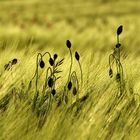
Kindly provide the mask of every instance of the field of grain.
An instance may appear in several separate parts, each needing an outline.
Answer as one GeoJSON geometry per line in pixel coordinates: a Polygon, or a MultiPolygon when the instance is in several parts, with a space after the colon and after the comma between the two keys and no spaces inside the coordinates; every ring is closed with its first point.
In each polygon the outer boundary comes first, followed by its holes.
{"type": "Polygon", "coordinates": [[[0,140],[91,140],[140,140],[140,49],[140,0],[85,0],[68,0],[66,1],[62,0],[58,1],[54,0],[28,0],[23,1],[17,0],[0,0],[0,140]],[[117,41],[117,28],[123,24],[123,30],[119,37],[121,45],[120,52],[120,62],[115,61],[123,67],[123,83],[120,87],[120,82],[118,82],[115,62],[112,68],[113,72],[113,78],[109,77],[109,56],[114,52],[117,41]],[[49,52],[52,58],[57,53],[56,64],[51,64],[49,55],[41,57],[45,52],[49,52]],[[46,71],[53,71],[57,62],[61,65],[57,67],[56,75],[46,71]],[[52,87],[49,81],[51,76],[54,79],[52,87]],[[69,48],[68,39],[71,43],[71,48],[69,48]],[[45,64],[40,66],[41,59],[45,64]],[[69,81],[72,81],[72,87],[70,87],[69,81]],[[71,59],[74,61],[71,68],[71,59]],[[60,78],[54,83],[56,77],[60,78]],[[80,55],[75,57],[75,52],[80,55]],[[79,63],[82,69],[82,76],[80,68],[79,63]],[[72,52],[72,59],[70,53],[70,52],[72,52]],[[76,74],[76,76],[70,76],[76,74]],[[76,87],[76,93],[74,90],[76,87]]]}

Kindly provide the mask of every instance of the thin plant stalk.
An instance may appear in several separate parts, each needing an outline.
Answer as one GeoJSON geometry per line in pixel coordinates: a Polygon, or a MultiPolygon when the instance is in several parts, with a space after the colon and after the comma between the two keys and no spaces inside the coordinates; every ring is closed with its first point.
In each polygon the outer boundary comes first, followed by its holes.
{"type": "Polygon", "coordinates": [[[82,67],[80,61],[78,61],[79,66],[81,74],[81,88],[83,84],[83,76],[82,67]]]}
{"type": "Polygon", "coordinates": [[[68,84],[68,83],[70,79],[71,72],[73,63],[72,52],[70,48],[69,49],[71,61],[69,72],[67,84],[68,84]]]}

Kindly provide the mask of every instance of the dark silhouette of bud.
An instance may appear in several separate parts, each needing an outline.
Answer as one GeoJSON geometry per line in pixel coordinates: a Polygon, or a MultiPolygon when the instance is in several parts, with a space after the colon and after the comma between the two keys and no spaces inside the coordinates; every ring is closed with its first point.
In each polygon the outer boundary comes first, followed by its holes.
{"type": "Polygon", "coordinates": [[[43,60],[41,60],[40,63],[40,67],[43,68],[44,68],[45,64],[43,60]]]}
{"type": "Polygon", "coordinates": [[[56,60],[58,56],[57,54],[54,54],[54,60],[56,60]]]}
{"type": "Polygon", "coordinates": [[[80,58],[80,57],[77,51],[75,53],[75,57],[78,62],[80,58]]]}
{"type": "Polygon", "coordinates": [[[53,79],[51,78],[49,78],[48,82],[48,86],[51,88],[53,85],[53,79]]]}
{"type": "Polygon", "coordinates": [[[116,48],[120,48],[121,46],[121,44],[119,42],[117,45],[116,43],[116,48]]]}
{"type": "Polygon", "coordinates": [[[52,67],[54,65],[54,61],[50,56],[49,62],[52,67]]]}
{"type": "Polygon", "coordinates": [[[66,42],[67,47],[70,49],[71,47],[71,43],[68,39],[66,42]]]}
{"type": "Polygon", "coordinates": [[[77,94],[77,90],[75,86],[73,89],[73,95],[75,96],[77,94]]]}
{"type": "Polygon", "coordinates": [[[116,80],[119,81],[120,81],[121,75],[120,77],[120,73],[117,73],[116,76],[116,80]]]}
{"type": "Polygon", "coordinates": [[[51,93],[52,93],[53,97],[56,93],[56,90],[54,88],[51,93]]]}
{"type": "Polygon", "coordinates": [[[11,65],[15,65],[17,63],[17,59],[15,58],[14,58],[11,63],[13,64],[11,65]]]}
{"type": "Polygon", "coordinates": [[[68,90],[71,90],[72,86],[72,82],[70,81],[68,84],[68,90]]]}
{"type": "Polygon", "coordinates": [[[121,34],[123,30],[123,27],[124,26],[120,25],[117,30],[117,35],[120,35],[121,34]]]}
{"type": "Polygon", "coordinates": [[[110,67],[109,74],[110,78],[114,77],[113,76],[113,71],[110,67]]]}

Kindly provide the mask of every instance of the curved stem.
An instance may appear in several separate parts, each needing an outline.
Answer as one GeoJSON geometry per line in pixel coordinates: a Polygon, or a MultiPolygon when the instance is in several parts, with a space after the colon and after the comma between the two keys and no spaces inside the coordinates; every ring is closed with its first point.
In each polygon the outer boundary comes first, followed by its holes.
{"type": "Polygon", "coordinates": [[[81,88],[83,84],[83,76],[82,67],[80,63],[80,61],[78,61],[79,67],[80,67],[81,77],[81,88]]]}
{"type": "Polygon", "coordinates": [[[74,71],[73,70],[72,77],[73,78],[74,78],[76,82],[78,88],[79,90],[79,84],[76,72],[74,71]]]}
{"type": "Polygon", "coordinates": [[[51,56],[52,55],[48,52],[46,52],[41,56],[43,57],[47,54],[48,54],[50,58],[51,56]]]}
{"type": "Polygon", "coordinates": [[[117,58],[115,58],[116,64],[117,73],[119,73],[119,64],[117,58]]]}
{"type": "Polygon", "coordinates": [[[34,75],[31,80],[32,81],[35,77],[37,73],[38,69],[38,59],[39,55],[40,55],[42,59],[42,54],[40,53],[38,53],[36,61],[36,70],[34,75]]]}
{"type": "Polygon", "coordinates": [[[40,55],[42,59],[42,54],[40,53],[38,53],[36,61],[36,91],[37,93],[38,85],[38,61],[39,55],[40,55]]]}

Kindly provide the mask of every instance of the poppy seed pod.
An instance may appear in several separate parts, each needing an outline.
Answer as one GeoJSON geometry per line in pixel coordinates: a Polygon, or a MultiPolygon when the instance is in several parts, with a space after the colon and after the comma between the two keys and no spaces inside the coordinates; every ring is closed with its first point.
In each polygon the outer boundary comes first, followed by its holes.
{"type": "Polygon", "coordinates": [[[117,35],[120,35],[121,34],[123,30],[123,27],[124,26],[120,25],[117,30],[117,35]]]}
{"type": "Polygon", "coordinates": [[[45,64],[43,60],[41,60],[40,63],[40,68],[44,68],[45,64]]]}
{"type": "Polygon", "coordinates": [[[68,84],[68,90],[71,90],[72,86],[72,82],[70,81],[68,84]]]}
{"type": "Polygon", "coordinates": [[[50,56],[49,62],[52,67],[54,65],[54,61],[50,56]]]}
{"type": "Polygon", "coordinates": [[[15,65],[17,63],[17,59],[15,57],[12,61],[12,65],[15,65]]]}
{"type": "Polygon", "coordinates": [[[80,57],[77,51],[75,53],[75,57],[78,62],[80,58],[80,57]]]}
{"type": "Polygon", "coordinates": [[[71,43],[68,39],[66,42],[66,46],[70,49],[71,47],[71,43]]]}
{"type": "Polygon", "coordinates": [[[58,56],[57,54],[54,54],[54,60],[56,60],[58,56]]]}
{"type": "Polygon", "coordinates": [[[53,79],[51,78],[49,78],[48,82],[48,86],[51,88],[53,85],[53,79]]]}
{"type": "Polygon", "coordinates": [[[53,97],[56,93],[56,90],[54,88],[51,93],[52,93],[53,97]]]}

